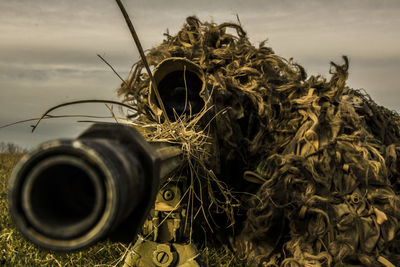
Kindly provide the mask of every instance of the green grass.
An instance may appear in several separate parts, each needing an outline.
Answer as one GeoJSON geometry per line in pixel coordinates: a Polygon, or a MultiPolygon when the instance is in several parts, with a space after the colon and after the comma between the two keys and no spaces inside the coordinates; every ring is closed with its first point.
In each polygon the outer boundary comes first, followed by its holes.
{"type": "MultiPolygon", "coordinates": [[[[125,245],[118,243],[113,243],[108,241],[102,242],[92,247],[82,251],[74,253],[54,253],[40,249],[31,243],[25,240],[15,228],[8,214],[7,199],[7,178],[13,168],[21,156],[20,154],[4,154],[0,153],[0,266],[91,266],[122,266],[123,261],[121,260],[126,250],[125,245]]],[[[217,249],[213,248],[206,248],[201,252],[208,266],[246,266],[243,262],[237,260],[229,250],[222,248],[217,249]]]]}

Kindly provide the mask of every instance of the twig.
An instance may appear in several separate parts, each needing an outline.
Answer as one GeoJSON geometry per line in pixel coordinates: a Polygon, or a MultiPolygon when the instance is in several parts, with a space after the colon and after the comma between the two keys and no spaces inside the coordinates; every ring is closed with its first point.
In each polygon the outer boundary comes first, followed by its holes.
{"type": "MultiPolygon", "coordinates": [[[[111,116],[100,116],[82,115],[46,115],[43,119],[62,118],[90,118],[101,119],[105,119],[114,118],[111,116]]],[[[5,128],[22,123],[39,120],[41,118],[30,118],[32,119],[27,119],[18,121],[0,126],[0,129],[5,128]]]]}
{"type": "Polygon", "coordinates": [[[238,14],[236,12],[236,17],[238,22],[241,27],[242,27],[242,25],[238,14]]]}
{"type": "Polygon", "coordinates": [[[108,65],[111,69],[119,78],[125,85],[126,86],[128,86],[126,82],[116,71],[111,65],[111,64],[108,63],[101,55],[97,54],[97,55],[104,63],[108,65]]]}
{"type": "Polygon", "coordinates": [[[156,82],[152,74],[150,69],[145,55],[139,39],[137,35],[133,25],[129,17],[129,16],[120,0],[116,0],[117,3],[123,15],[125,20],[134,40],[137,47],[143,63],[150,78],[152,84],[152,88],[155,94],[164,116],[165,121],[169,122],[169,118],[168,117],[165,108],[158,90],[156,82]]]}
{"type": "Polygon", "coordinates": [[[42,119],[47,116],[47,114],[54,110],[59,108],[62,107],[70,105],[86,103],[106,103],[120,105],[130,109],[136,110],[136,108],[132,106],[120,102],[109,100],[78,100],[80,101],[75,101],[63,103],[53,107],[45,111],[36,123],[36,124],[32,126],[32,132],[34,132],[34,131],[42,119]]]}

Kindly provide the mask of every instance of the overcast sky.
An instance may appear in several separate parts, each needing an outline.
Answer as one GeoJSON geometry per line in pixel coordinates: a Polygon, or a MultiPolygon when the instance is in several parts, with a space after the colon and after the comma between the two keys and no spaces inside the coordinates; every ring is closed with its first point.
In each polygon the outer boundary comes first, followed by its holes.
{"type": "MultiPolygon", "coordinates": [[[[287,58],[292,57],[306,69],[309,74],[322,74],[329,77],[329,61],[341,62],[341,55],[347,55],[350,59],[350,74],[348,84],[354,88],[364,88],[377,103],[400,112],[400,89],[398,83],[400,75],[400,1],[394,0],[352,0],[334,1],[312,0],[255,0],[211,0],[192,1],[188,0],[123,0],[145,49],[153,47],[160,43],[167,28],[173,35],[181,28],[187,16],[196,15],[201,19],[215,22],[236,21],[236,13],[254,45],[267,38],[269,44],[277,54],[287,58]]],[[[0,125],[39,116],[48,108],[63,102],[81,99],[118,99],[115,90],[121,82],[95,54],[102,54],[123,77],[127,76],[131,66],[138,58],[138,54],[122,16],[114,0],[0,0],[0,125]]],[[[52,119],[43,123],[34,134],[30,133],[30,122],[0,130],[0,141],[13,142],[28,148],[49,139],[63,137],[74,137],[89,125],[69,119],[52,119]]],[[[102,104],[89,104],[78,107],[64,108],[52,114],[72,114],[107,115],[108,111],[102,104]]]]}

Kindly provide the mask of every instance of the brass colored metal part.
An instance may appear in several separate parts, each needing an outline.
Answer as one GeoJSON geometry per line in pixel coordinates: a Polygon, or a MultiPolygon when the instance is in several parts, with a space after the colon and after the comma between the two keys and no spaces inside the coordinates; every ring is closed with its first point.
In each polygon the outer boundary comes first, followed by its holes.
{"type": "Polygon", "coordinates": [[[169,211],[176,210],[179,206],[179,202],[182,196],[181,191],[179,187],[176,183],[170,182],[172,183],[168,183],[163,187],[162,188],[157,195],[156,199],[155,210],[164,211],[169,211]]]}
{"type": "Polygon", "coordinates": [[[171,250],[171,248],[169,245],[165,244],[159,244],[156,249],[153,253],[153,262],[154,262],[156,266],[163,267],[169,267],[177,258],[176,251],[174,254],[171,250]]]}
{"type": "Polygon", "coordinates": [[[186,180],[183,176],[179,178],[168,178],[162,186],[157,195],[155,204],[143,226],[142,233],[146,238],[140,236],[132,249],[125,259],[124,267],[131,267],[135,266],[140,267],[199,267],[200,255],[195,245],[191,243],[187,244],[189,237],[184,232],[184,224],[186,216],[185,209],[186,205],[182,203],[182,192],[186,187],[186,180]]]}
{"type": "Polygon", "coordinates": [[[199,257],[199,253],[194,244],[162,243],[146,240],[140,235],[134,246],[126,257],[123,267],[201,267],[200,263],[197,261],[199,257]]]}
{"type": "Polygon", "coordinates": [[[164,200],[169,201],[170,201],[175,198],[173,197],[175,196],[173,191],[169,190],[165,190],[163,194],[163,196],[164,200]]]}

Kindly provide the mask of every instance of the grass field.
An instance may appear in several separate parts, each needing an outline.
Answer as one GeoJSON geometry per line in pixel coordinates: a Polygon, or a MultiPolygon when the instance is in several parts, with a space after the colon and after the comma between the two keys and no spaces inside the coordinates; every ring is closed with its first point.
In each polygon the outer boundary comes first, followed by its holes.
{"type": "MultiPolygon", "coordinates": [[[[17,154],[0,154],[0,266],[90,266],[121,266],[124,253],[126,252],[125,246],[119,243],[103,242],[83,251],[74,253],[63,254],[57,253],[52,253],[38,248],[26,241],[14,227],[8,214],[7,201],[7,178],[13,167],[21,156],[17,154]]],[[[233,254],[224,249],[206,249],[202,252],[209,266],[245,266],[239,261],[234,259],[233,254]]]]}

